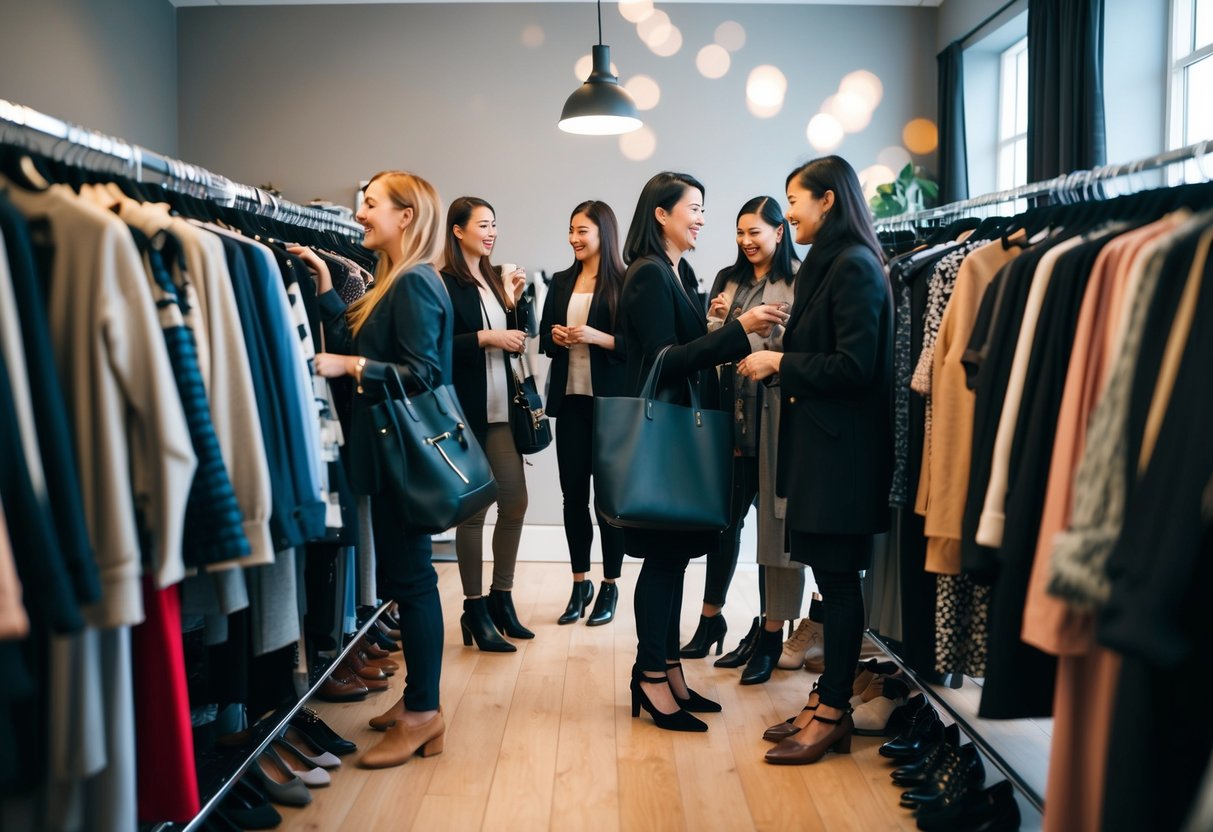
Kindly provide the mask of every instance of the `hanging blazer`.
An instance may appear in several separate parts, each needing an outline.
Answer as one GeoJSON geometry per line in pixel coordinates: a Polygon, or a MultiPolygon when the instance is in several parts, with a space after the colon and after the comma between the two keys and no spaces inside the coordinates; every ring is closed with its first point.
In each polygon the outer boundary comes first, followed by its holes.
{"type": "MultiPolygon", "coordinates": [[[[874,253],[862,245],[835,244],[829,251],[813,246],[796,279],[795,301],[783,338],[784,355],[779,374],[782,402],[776,494],[787,498],[787,524],[793,530],[817,534],[864,535],[887,531],[890,513],[888,499],[892,470],[892,364],[893,300],[884,269],[874,253]]],[[[849,569],[850,564],[831,564],[823,568],[849,569]]]]}
{"type": "MultiPolygon", "coordinates": [[[[551,332],[553,325],[567,326],[567,310],[577,278],[576,266],[554,275],[544,304],[539,331],[539,349],[552,360],[549,370],[549,389],[545,409],[549,416],[558,418],[567,387],[569,363],[569,349],[553,342],[551,332]]],[[[593,345],[589,346],[591,380],[595,396],[618,396],[623,394],[626,355],[623,332],[617,330],[617,323],[612,323],[609,303],[596,291],[587,316],[587,325],[615,337],[615,348],[611,350],[593,345]]]]}
{"type": "MultiPolygon", "coordinates": [[[[632,262],[625,278],[619,313],[620,327],[627,345],[625,395],[639,396],[654,360],[662,347],[673,345],[665,356],[657,383],[657,394],[663,400],[689,405],[687,377],[697,384],[702,407],[721,409],[716,365],[741,358],[750,353],[750,343],[740,322],[732,321],[710,333],[707,328],[705,311],[697,300],[695,274],[685,260],[680,262],[677,277],[670,262],[663,257],[649,255],[632,262]]],[[[697,532],[655,531],[628,529],[625,533],[625,551],[634,556],[697,557],[717,547],[720,536],[718,532],[697,532]]]]}
{"type": "MultiPolygon", "coordinates": [[[[485,351],[478,343],[478,332],[488,327],[483,317],[479,290],[475,284],[464,284],[452,273],[443,271],[441,276],[448,290],[454,311],[453,322],[453,376],[454,386],[464,413],[474,434],[483,446],[486,439],[488,426],[487,407],[488,389],[487,385],[485,351]]],[[[530,302],[525,293],[513,310],[506,310],[507,328],[526,331],[531,317],[530,302]]]]}

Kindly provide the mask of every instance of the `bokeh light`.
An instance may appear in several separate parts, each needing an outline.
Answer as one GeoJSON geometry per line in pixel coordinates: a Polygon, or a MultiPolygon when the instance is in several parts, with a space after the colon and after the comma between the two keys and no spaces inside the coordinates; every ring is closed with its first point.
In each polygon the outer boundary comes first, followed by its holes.
{"type": "Polygon", "coordinates": [[[637,24],[637,33],[641,40],[651,49],[666,39],[669,35],[672,24],[668,15],[663,11],[654,9],[653,13],[637,24]]]}
{"type": "Polygon", "coordinates": [[[857,70],[844,76],[839,87],[840,92],[853,94],[859,96],[867,105],[869,111],[875,110],[883,97],[883,85],[878,76],[868,70],[857,70]]]}
{"type": "Polygon", "coordinates": [[[903,147],[897,145],[883,148],[877,156],[877,163],[894,171],[900,171],[907,164],[911,162],[911,156],[908,150],[903,147]]]}
{"type": "Polygon", "coordinates": [[[925,118],[915,118],[906,124],[902,133],[903,142],[906,148],[912,153],[922,155],[933,152],[938,147],[938,131],[934,122],[925,118]]]}
{"type": "Polygon", "coordinates": [[[856,133],[865,129],[871,121],[872,112],[863,98],[852,92],[845,92],[841,91],[826,100],[822,107],[822,112],[828,113],[836,118],[847,133],[856,133]]]}
{"type": "Polygon", "coordinates": [[[524,46],[534,49],[542,46],[545,39],[545,32],[543,28],[536,24],[532,24],[525,27],[521,35],[521,41],[524,46]]]}
{"type": "Polygon", "coordinates": [[[756,115],[760,115],[756,110],[770,113],[760,117],[768,117],[779,112],[783,104],[787,88],[787,79],[777,67],[770,65],[761,65],[752,69],[747,79],[746,90],[747,101],[752,105],[749,110],[756,115]]]}
{"type": "Polygon", "coordinates": [[[619,5],[620,14],[630,23],[637,24],[649,17],[654,12],[654,8],[652,0],[620,0],[619,5]]]}
{"type": "Polygon", "coordinates": [[[729,71],[731,60],[729,53],[725,48],[717,44],[710,44],[701,49],[696,58],[696,65],[700,73],[708,79],[717,79],[722,77],[729,71]]]}
{"type": "Polygon", "coordinates": [[[660,101],[661,93],[660,87],[654,79],[646,75],[636,75],[623,85],[627,92],[631,95],[639,110],[646,111],[655,108],[660,101]]]}
{"type": "Polygon", "coordinates": [[[845,136],[845,132],[841,123],[831,114],[822,112],[816,115],[809,121],[806,130],[807,139],[814,149],[823,153],[829,153],[836,149],[842,142],[845,136]]]}
{"type": "Polygon", "coordinates": [[[735,21],[729,20],[720,24],[715,31],[715,43],[727,50],[733,52],[740,50],[746,42],[746,32],[743,26],[735,21]]]}
{"type": "Polygon", "coordinates": [[[882,164],[875,164],[859,172],[859,177],[865,197],[869,199],[875,195],[877,186],[894,181],[896,175],[891,168],[882,164]]]}
{"type": "Polygon", "coordinates": [[[681,48],[683,44],[683,37],[681,31],[675,26],[671,26],[665,39],[656,44],[650,43],[649,46],[652,52],[661,57],[670,57],[676,54],[681,48]]]}
{"type": "Polygon", "coordinates": [[[649,159],[656,150],[656,137],[651,128],[644,126],[636,130],[620,135],[619,140],[620,150],[624,157],[632,161],[643,161],[649,159]]]}

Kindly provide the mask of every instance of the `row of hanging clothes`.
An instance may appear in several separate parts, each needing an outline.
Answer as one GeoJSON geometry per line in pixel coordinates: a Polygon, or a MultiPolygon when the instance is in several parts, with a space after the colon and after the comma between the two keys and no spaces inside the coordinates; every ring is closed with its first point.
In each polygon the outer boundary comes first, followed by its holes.
{"type": "MultiPolygon", "coordinates": [[[[1206,611],[1213,582],[1213,372],[1213,183],[1206,181],[1114,195],[1111,180],[1137,165],[1070,177],[1045,189],[1050,202],[1009,217],[958,216],[947,209],[934,229],[887,223],[881,230],[897,304],[895,354],[896,466],[890,498],[897,521],[884,562],[899,583],[900,619],[895,625],[905,659],[930,679],[981,677],[979,717],[998,719],[1053,717],[1044,821],[1046,831],[1145,829],[1213,829],[1213,819],[1189,817],[1203,792],[1206,807],[1213,792],[1202,783],[1213,747],[1213,720],[1193,698],[1192,682],[1212,631],[1206,611]]],[[[1204,146],[1171,155],[1173,161],[1202,156],[1204,146]]]]}
{"type": "Polygon", "coordinates": [[[314,284],[303,262],[286,252],[282,239],[318,247],[347,301],[366,293],[371,267],[353,224],[268,197],[219,201],[212,187],[176,162],[161,177],[87,144],[6,122],[0,135],[0,676],[0,824],[4,829],[133,830],[140,822],[189,821],[200,809],[194,728],[222,716],[235,732],[249,719],[298,698],[295,675],[305,631],[331,646],[352,628],[356,605],[374,603],[373,554],[359,543],[359,509],[338,462],[340,394],[312,372],[319,328],[314,284]]]}

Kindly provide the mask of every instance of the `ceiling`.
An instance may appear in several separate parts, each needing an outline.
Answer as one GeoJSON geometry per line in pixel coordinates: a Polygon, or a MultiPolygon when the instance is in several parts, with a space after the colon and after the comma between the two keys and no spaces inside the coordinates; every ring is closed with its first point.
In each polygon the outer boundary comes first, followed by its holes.
{"type": "MultiPolygon", "coordinates": [[[[324,5],[387,4],[405,5],[416,4],[495,3],[540,2],[595,2],[595,0],[168,0],[177,7],[217,6],[324,5]]],[[[764,3],[806,5],[881,6],[926,7],[938,7],[944,0],[760,0],[764,3]]],[[[676,3],[725,3],[736,4],[744,0],[655,0],[660,6],[676,3]]],[[[607,0],[609,4],[616,0],[607,0]]]]}

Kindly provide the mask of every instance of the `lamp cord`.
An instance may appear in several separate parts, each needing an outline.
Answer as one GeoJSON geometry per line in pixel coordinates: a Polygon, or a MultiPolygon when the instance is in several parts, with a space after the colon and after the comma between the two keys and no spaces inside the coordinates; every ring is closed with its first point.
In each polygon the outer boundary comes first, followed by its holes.
{"type": "Polygon", "coordinates": [[[599,36],[598,45],[602,46],[602,32],[601,9],[601,0],[597,0],[598,26],[598,32],[599,36]]]}

